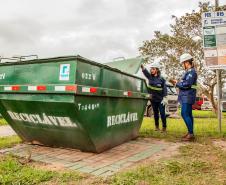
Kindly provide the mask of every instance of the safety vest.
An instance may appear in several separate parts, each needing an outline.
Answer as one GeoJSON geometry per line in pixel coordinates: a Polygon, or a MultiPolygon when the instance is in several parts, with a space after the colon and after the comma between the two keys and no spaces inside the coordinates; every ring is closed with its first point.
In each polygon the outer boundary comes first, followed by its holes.
{"type": "Polygon", "coordinates": [[[148,88],[152,90],[160,91],[164,90],[160,87],[157,87],[149,85],[148,84],[148,88]]]}

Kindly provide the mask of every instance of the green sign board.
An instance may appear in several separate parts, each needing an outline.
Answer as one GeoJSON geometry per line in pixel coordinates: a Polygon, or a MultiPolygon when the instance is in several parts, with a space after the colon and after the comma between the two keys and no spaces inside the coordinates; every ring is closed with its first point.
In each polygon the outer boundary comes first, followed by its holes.
{"type": "Polygon", "coordinates": [[[208,48],[211,47],[216,47],[216,40],[215,27],[213,26],[205,26],[207,27],[203,27],[204,42],[204,46],[205,48],[208,47],[208,48]]]}
{"type": "Polygon", "coordinates": [[[216,47],[216,35],[205,35],[204,38],[204,47],[216,47]]]}

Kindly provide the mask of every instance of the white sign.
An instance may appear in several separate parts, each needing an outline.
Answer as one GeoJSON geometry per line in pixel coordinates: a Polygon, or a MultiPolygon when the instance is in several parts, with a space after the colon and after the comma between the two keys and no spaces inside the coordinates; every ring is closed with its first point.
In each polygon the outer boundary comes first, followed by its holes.
{"type": "Polygon", "coordinates": [[[216,11],[218,12],[214,12],[214,16],[217,17],[226,17],[226,11],[216,11]]]}
{"type": "Polygon", "coordinates": [[[203,26],[213,26],[226,24],[226,17],[222,17],[224,18],[217,18],[205,19],[204,18],[202,22],[203,26]]]}
{"type": "Polygon", "coordinates": [[[60,64],[60,71],[59,80],[63,80],[68,81],[69,80],[70,72],[70,64],[60,64]]]}
{"type": "Polygon", "coordinates": [[[214,12],[204,12],[202,15],[202,19],[214,18],[225,17],[226,17],[226,11],[218,11],[214,12]]]}
{"type": "Polygon", "coordinates": [[[203,26],[214,26],[219,25],[226,24],[226,11],[218,11],[216,12],[206,12],[202,14],[202,22],[203,26]]]}
{"type": "Polygon", "coordinates": [[[224,49],[218,49],[218,56],[221,57],[226,57],[226,48],[222,48],[224,49]]]}
{"type": "Polygon", "coordinates": [[[206,12],[202,14],[203,32],[204,53],[206,64],[208,68],[217,69],[221,69],[226,68],[226,11],[218,11],[216,12],[206,12]]]}
{"type": "Polygon", "coordinates": [[[212,50],[210,49],[208,50],[204,50],[204,55],[206,58],[211,57],[217,57],[218,56],[217,51],[216,49],[212,50]]]}
{"type": "Polygon", "coordinates": [[[40,115],[38,114],[34,114],[20,113],[9,111],[7,111],[9,115],[11,118],[12,119],[16,121],[20,121],[25,122],[37,124],[43,124],[56,126],[67,127],[77,127],[77,124],[72,122],[70,118],[69,117],[65,117],[53,116],[47,115],[44,113],[40,115]]]}
{"type": "Polygon", "coordinates": [[[204,35],[215,35],[215,31],[214,27],[208,27],[203,30],[204,35]]]}
{"type": "Polygon", "coordinates": [[[210,18],[215,17],[215,16],[214,12],[206,12],[202,14],[202,19],[210,18]]]}

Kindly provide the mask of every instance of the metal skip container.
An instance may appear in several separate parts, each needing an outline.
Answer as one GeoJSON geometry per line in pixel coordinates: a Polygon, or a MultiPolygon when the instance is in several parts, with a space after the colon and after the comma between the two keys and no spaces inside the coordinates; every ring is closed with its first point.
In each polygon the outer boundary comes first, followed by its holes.
{"type": "Polygon", "coordinates": [[[89,60],[79,56],[62,57],[41,59],[10,63],[0,63],[0,112],[9,124],[22,139],[27,142],[36,143],[48,146],[72,148],[76,148],[85,151],[99,153],[127,141],[138,137],[138,133],[143,119],[144,111],[148,98],[146,83],[143,79],[110,67],[89,60]]]}

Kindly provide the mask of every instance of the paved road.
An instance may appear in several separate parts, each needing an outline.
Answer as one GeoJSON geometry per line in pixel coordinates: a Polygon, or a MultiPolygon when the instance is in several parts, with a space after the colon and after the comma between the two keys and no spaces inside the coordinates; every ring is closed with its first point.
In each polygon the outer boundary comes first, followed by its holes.
{"type": "Polygon", "coordinates": [[[5,137],[9,136],[16,135],[16,134],[10,126],[6,125],[7,126],[0,126],[0,137],[5,137]]]}

